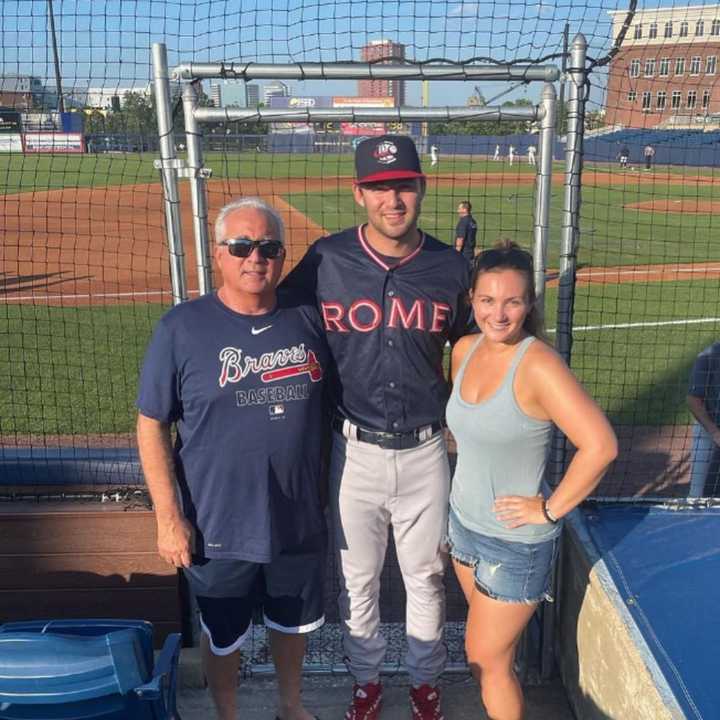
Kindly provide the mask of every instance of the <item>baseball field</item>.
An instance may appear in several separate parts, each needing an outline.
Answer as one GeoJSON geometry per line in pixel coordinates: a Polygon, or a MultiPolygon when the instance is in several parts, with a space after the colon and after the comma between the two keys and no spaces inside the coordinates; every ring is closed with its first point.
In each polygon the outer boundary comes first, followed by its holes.
{"type": "MultiPolygon", "coordinates": [[[[137,372],[153,324],[170,303],[168,262],[160,186],[151,154],[107,154],[91,155],[0,155],[0,176],[7,178],[5,194],[1,196],[3,309],[0,318],[0,433],[3,445],[131,443],[137,372]]],[[[584,168],[578,279],[574,308],[573,368],[610,415],[629,449],[643,447],[651,454],[662,454],[667,477],[684,474],[689,418],[684,402],[688,372],[697,352],[717,338],[720,319],[716,302],[720,289],[720,239],[717,216],[719,178],[709,169],[655,168],[652,172],[603,166],[584,168]]],[[[218,208],[234,195],[258,194],[279,208],[288,226],[288,267],[295,263],[315,236],[354,224],[358,218],[350,192],[352,159],[341,155],[281,155],[248,153],[206,156],[206,165],[214,170],[208,188],[211,223],[218,208]]],[[[522,163],[510,166],[484,159],[443,157],[438,167],[431,170],[420,226],[448,243],[452,239],[457,202],[470,199],[479,228],[479,244],[486,247],[499,237],[510,237],[528,247],[532,240],[534,169],[522,163]]],[[[563,165],[556,163],[553,178],[546,315],[550,338],[556,323],[556,287],[563,191],[563,165]]],[[[180,181],[186,270],[191,293],[197,288],[188,184],[180,181]]]]}

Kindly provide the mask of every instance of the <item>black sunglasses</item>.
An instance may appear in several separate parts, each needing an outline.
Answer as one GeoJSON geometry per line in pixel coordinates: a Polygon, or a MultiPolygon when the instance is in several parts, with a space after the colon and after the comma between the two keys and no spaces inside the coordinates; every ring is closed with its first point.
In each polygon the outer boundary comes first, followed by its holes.
{"type": "Polygon", "coordinates": [[[254,240],[244,237],[239,237],[221,241],[217,244],[226,246],[231,256],[245,258],[249,257],[256,247],[264,259],[273,259],[277,257],[283,248],[283,244],[279,240],[269,239],[254,240]]]}

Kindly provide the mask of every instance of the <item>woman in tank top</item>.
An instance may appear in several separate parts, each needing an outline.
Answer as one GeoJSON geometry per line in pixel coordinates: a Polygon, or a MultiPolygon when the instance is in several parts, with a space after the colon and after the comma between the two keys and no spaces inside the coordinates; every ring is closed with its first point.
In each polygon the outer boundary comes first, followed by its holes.
{"type": "Polygon", "coordinates": [[[550,581],[560,529],[559,520],[590,494],[617,453],[617,441],[609,422],[555,351],[543,340],[533,284],[533,258],[513,242],[505,241],[476,257],[471,285],[470,299],[480,334],[466,336],[456,343],[452,355],[453,389],[447,408],[447,421],[457,443],[458,459],[451,492],[448,541],[455,571],[469,606],[465,644],[468,661],[478,683],[488,716],[496,720],[521,720],[524,710],[523,693],[513,670],[516,643],[539,602],[550,598],[550,581]],[[553,424],[564,433],[577,450],[561,481],[551,494],[542,485],[553,424]]]}

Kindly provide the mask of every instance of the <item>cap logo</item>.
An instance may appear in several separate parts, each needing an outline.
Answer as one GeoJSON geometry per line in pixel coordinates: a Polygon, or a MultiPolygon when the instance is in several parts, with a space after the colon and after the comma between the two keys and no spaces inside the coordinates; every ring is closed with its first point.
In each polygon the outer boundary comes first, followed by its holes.
{"type": "Polygon", "coordinates": [[[395,144],[390,141],[382,141],[376,148],[373,154],[378,163],[385,165],[394,163],[397,159],[396,157],[398,150],[395,144]]]}

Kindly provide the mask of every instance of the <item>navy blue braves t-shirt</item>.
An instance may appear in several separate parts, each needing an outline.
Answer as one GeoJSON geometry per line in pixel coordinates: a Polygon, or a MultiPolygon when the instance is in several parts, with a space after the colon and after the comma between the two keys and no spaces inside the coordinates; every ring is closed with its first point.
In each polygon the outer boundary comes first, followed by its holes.
{"type": "Polygon", "coordinates": [[[359,227],[318,239],[284,282],[287,286],[301,288],[316,295],[339,382],[332,382],[333,398],[340,414],[362,427],[389,432],[405,432],[442,420],[448,396],[448,388],[443,369],[443,355],[446,341],[453,342],[467,332],[470,309],[467,299],[471,266],[454,249],[423,233],[419,246],[409,255],[390,264],[370,246],[359,227]]]}
{"type": "Polygon", "coordinates": [[[241,315],[229,309],[214,293],[172,308],[157,324],[144,360],[137,403],[140,413],[165,423],[176,423],[177,433],[175,460],[184,513],[196,530],[196,555],[201,558],[220,558],[267,562],[279,553],[323,537],[326,529],[318,491],[322,424],[323,380],[329,356],[319,315],[313,304],[287,292],[281,292],[275,310],[263,315],[241,315]]]}

